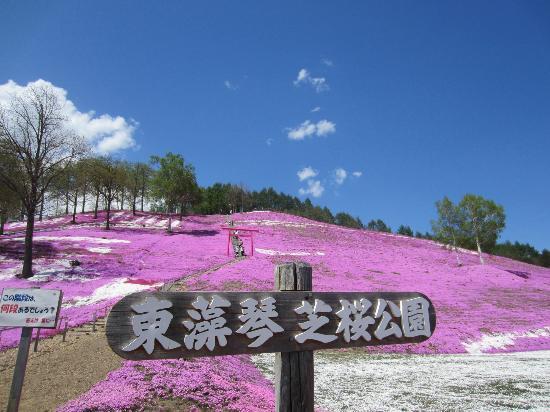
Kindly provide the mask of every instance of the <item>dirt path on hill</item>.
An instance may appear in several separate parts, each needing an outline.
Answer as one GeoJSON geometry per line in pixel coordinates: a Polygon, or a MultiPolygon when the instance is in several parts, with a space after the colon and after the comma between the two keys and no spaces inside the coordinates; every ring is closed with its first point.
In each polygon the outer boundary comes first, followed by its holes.
{"type": "MultiPolygon", "coordinates": [[[[37,352],[33,352],[34,341],[31,346],[20,405],[20,412],[54,411],[59,406],[87,391],[97,382],[104,379],[109,372],[120,367],[123,360],[114,353],[108,345],[105,333],[105,319],[98,319],[95,333],[91,323],[67,331],[66,342],[62,342],[62,335],[57,335],[51,338],[40,340],[37,352]]],[[[6,409],[17,352],[16,347],[0,353],[0,410],[6,409]]],[[[184,282],[192,278],[216,271],[223,267],[236,263],[243,259],[235,259],[228,262],[195,272],[176,281],[165,284],[160,289],[166,291],[181,290],[184,282]]]]}
{"type": "MultiPolygon", "coordinates": [[[[104,378],[108,372],[121,366],[122,360],[108,347],[102,320],[97,324],[97,331],[93,333],[91,325],[85,325],[68,331],[66,342],[62,342],[62,336],[58,335],[39,341],[38,353],[32,351],[34,342],[31,347],[20,406],[20,411],[53,411],[58,406],[90,389],[93,384],[104,378]]],[[[0,409],[4,409],[7,405],[17,350],[16,348],[0,353],[0,409]]]]}

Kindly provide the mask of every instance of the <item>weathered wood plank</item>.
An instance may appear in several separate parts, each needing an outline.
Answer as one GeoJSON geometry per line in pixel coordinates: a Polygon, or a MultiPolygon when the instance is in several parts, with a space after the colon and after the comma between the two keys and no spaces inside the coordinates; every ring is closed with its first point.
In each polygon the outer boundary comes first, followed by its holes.
{"type": "MultiPolygon", "coordinates": [[[[316,331],[320,333],[334,335],[341,319],[335,314],[341,307],[340,299],[345,299],[351,302],[364,298],[369,300],[373,305],[367,314],[373,317],[377,300],[382,299],[398,303],[402,300],[423,297],[429,303],[428,298],[419,293],[411,292],[327,292],[291,291],[287,290],[282,292],[145,292],[138,293],[125,297],[114,306],[108,317],[106,331],[109,344],[116,353],[127,359],[152,359],[225,355],[243,353],[286,352],[377,345],[412,343],[419,343],[429,338],[426,336],[404,337],[389,336],[379,341],[372,333],[380,322],[379,318],[368,330],[372,337],[370,341],[359,339],[346,342],[341,334],[336,334],[337,340],[327,343],[308,340],[301,344],[293,338],[302,331],[298,323],[307,321],[307,314],[297,314],[294,310],[302,305],[302,301],[308,301],[313,305],[316,299],[320,299],[332,308],[332,312],[319,314],[327,317],[329,322],[316,331]],[[224,308],[227,325],[233,333],[227,337],[227,345],[223,347],[218,344],[212,352],[205,347],[199,350],[185,348],[183,338],[189,332],[183,325],[184,321],[191,319],[188,311],[194,309],[192,304],[200,295],[209,302],[214,294],[231,302],[231,307],[224,308]],[[136,338],[132,326],[132,317],[136,315],[131,305],[143,303],[149,295],[169,302],[173,305],[167,310],[174,316],[164,336],[182,345],[176,349],[166,350],[156,341],[154,350],[150,355],[141,347],[129,352],[120,349],[136,338]],[[275,305],[279,317],[271,319],[283,328],[284,332],[276,333],[261,346],[254,348],[247,346],[254,341],[243,334],[235,333],[242,323],[238,316],[243,314],[240,303],[250,297],[258,301],[272,296],[276,301],[275,305]]],[[[288,272],[294,269],[286,265],[276,271],[276,279],[282,288],[288,288],[292,285],[307,287],[308,283],[297,277],[296,284],[288,272]]],[[[436,321],[435,311],[430,301],[429,308],[429,320],[431,332],[435,329],[436,321]]],[[[401,320],[388,311],[394,322],[401,326],[401,320]]],[[[297,267],[297,273],[308,270],[297,267]]]]}
{"type": "Polygon", "coordinates": [[[290,381],[291,374],[290,365],[290,352],[283,352],[281,353],[275,353],[275,360],[274,368],[275,376],[275,385],[276,407],[276,411],[286,410],[282,407],[284,406],[290,405],[291,400],[290,381]]]}
{"type": "Polygon", "coordinates": [[[299,357],[300,377],[301,398],[298,411],[313,411],[314,399],[314,355],[313,351],[304,351],[300,352],[297,352],[299,357]]]}

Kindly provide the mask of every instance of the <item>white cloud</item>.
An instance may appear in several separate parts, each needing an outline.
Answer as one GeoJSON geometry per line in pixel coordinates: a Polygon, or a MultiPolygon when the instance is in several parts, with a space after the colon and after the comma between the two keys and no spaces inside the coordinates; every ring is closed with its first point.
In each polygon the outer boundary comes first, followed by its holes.
{"type": "Polygon", "coordinates": [[[334,179],[335,183],[339,185],[343,184],[348,175],[346,170],[342,168],[338,168],[334,170],[334,179]]]}
{"type": "Polygon", "coordinates": [[[308,70],[304,68],[302,68],[299,72],[297,78],[294,82],[295,85],[297,85],[301,83],[301,82],[305,82],[310,78],[310,74],[308,70]]]}
{"type": "Polygon", "coordinates": [[[233,91],[238,89],[238,87],[237,85],[233,83],[228,80],[226,80],[224,81],[224,85],[228,90],[232,90],[233,91]]]}
{"type": "Polygon", "coordinates": [[[318,106],[314,108],[311,110],[312,113],[317,112],[319,112],[321,109],[322,108],[318,106]]]}
{"type": "Polygon", "coordinates": [[[296,80],[294,80],[294,86],[298,86],[302,84],[308,84],[314,88],[318,92],[328,91],[330,88],[324,77],[312,77],[310,73],[306,68],[302,68],[298,73],[296,80]]]}
{"type": "Polygon", "coordinates": [[[316,133],[317,128],[315,124],[312,124],[308,119],[299,126],[293,129],[289,129],[288,136],[291,140],[302,140],[306,137],[310,136],[316,133]]]}
{"type": "Polygon", "coordinates": [[[270,138],[266,139],[266,142],[267,146],[271,146],[273,144],[274,140],[273,138],[270,138]]]}
{"type": "Polygon", "coordinates": [[[335,123],[331,122],[327,120],[321,120],[317,123],[313,123],[307,120],[295,128],[288,128],[288,138],[292,140],[302,140],[306,138],[314,135],[319,136],[324,136],[335,132],[336,130],[335,123]]]}
{"type": "Polygon", "coordinates": [[[317,123],[317,136],[324,136],[335,132],[336,131],[335,124],[332,122],[326,120],[322,120],[317,123]]]}
{"type": "Polygon", "coordinates": [[[356,171],[351,174],[355,177],[361,177],[363,173],[364,172],[358,171],[356,171]]]}
{"type": "Polygon", "coordinates": [[[12,96],[20,95],[24,93],[31,87],[48,87],[52,89],[55,94],[62,109],[64,115],[67,119],[68,127],[72,129],[75,133],[86,138],[96,151],[101,154],[106,154],[137,147],[136,141],[133,136],[135,131],[139,124],[134,119],[126,119],[121,116],[113,116],[109,114],[104,114],[97,116],[94,111],[80,112],[72,101],[67,98],[68,93],[65,89],[55,86],[50,82],[40,79],[33,82],[29,82],[26,86],[22,86],[11,80],[4,84],[0,84],[0,105],[4,105],[8,103],[12,96]]]}
{"type": "Polygon", "coordinates": [[[297,175],[300,181],[304,181],[304,180],[312,178],[318,175],[318,171],[315,170],[311,167],[305,167],[299,171],[298,170],[297,175]]]}
{"type": "Polygon", "coordinates": [[[324,57],[321,61],[323,64],[329,67],[332,67],[334,64],[332,60],[325,58],[324,57]]]}
{"type": "Polygon", "coordinates": [[[319,180],[315,180],[311,179],[307,181],[308,186],[306,189],[302,188],[299,189],[299,194],[302,195],[310,195],[316,198],[321,197],[325,189],[324,188],[319,180]]]}

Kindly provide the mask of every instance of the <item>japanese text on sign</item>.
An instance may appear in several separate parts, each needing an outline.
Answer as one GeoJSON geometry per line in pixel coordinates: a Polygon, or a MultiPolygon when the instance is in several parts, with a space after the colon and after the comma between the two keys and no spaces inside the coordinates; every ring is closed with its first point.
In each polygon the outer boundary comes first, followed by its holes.
{"type": "Polygon", "coordinates": [[[199,350],[203,356],[222,349],[221,353],[241,353],[283,350],[280,345],[293,346],[287,350],[309,350],[312,343],[315,348],[357,346],[375,344],[418,342],[430,337],[435,325],[435,314],[429,300],[420,294],[396,294],[392,295],[367,293],[363,295],[356,293],[313,293],[302,299],[288,299],[292,292],[274,292],[267,296],[260,296],[256,293],[213,293],[185,293],[186,304],[182,305],[177,293],[163,293],[144,295],[129,305],[125,314],[115,311],[115,317],[125,316],[131,328],[125,343],[119,339],[119,353],[143,350],[150,356],[156,350],[183,352],[189,357],[199,350]],[[282,304],[277,303],[280,296],[282,304]]]}
{"type": "Polygon", "coordinates": [[[0,326],[24,327],[47,328],[55,328],[61,297],[61,290],[39,289],[7,289],[3,290],[0,300],[0,326]]]}

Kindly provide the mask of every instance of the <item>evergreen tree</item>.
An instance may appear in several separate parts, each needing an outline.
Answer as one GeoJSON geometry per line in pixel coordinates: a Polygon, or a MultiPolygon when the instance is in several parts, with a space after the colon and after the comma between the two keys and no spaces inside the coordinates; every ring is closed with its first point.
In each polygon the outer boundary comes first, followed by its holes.
{"type": "Polygon", "coordinates": [[[367,225],[367,229],[380,232],[384,232],[391,233],[391,228],[388,226],[380,219],[374,220],[373,218],[367,225]]]}

